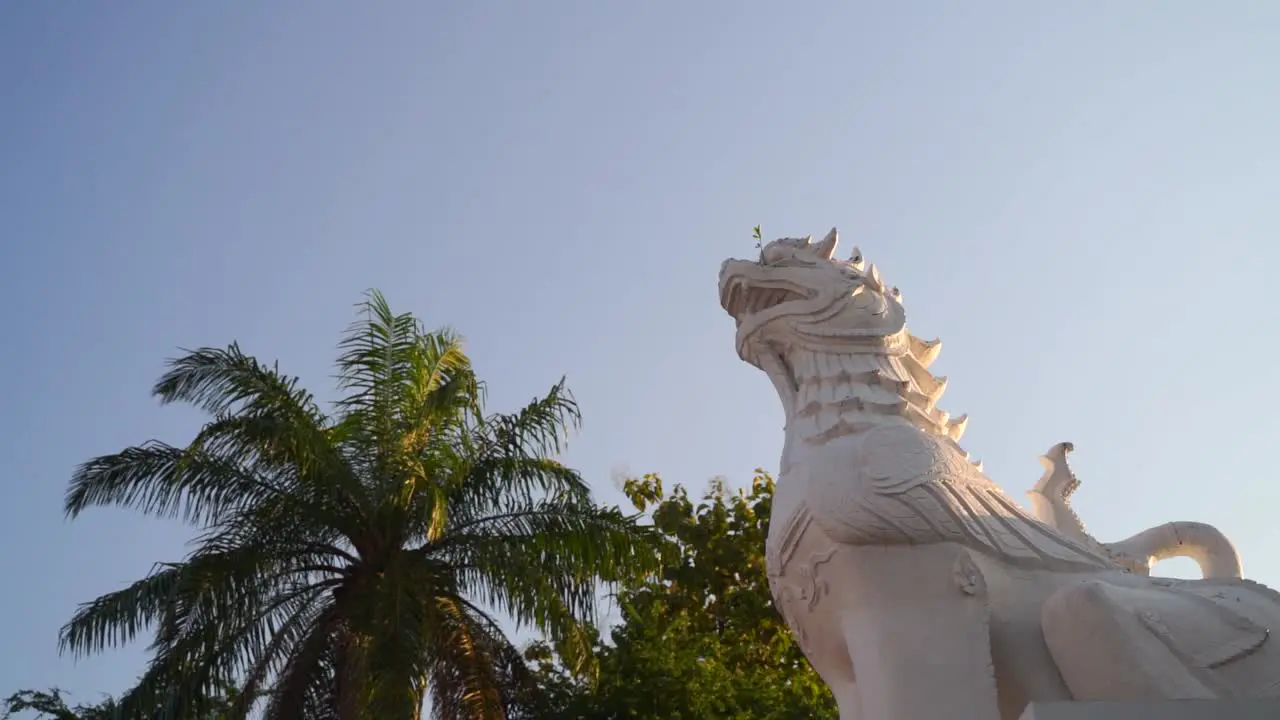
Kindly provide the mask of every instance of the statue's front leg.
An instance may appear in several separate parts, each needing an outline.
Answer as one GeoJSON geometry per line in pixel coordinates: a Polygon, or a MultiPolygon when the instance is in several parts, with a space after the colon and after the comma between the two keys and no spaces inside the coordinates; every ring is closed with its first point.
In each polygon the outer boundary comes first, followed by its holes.
{"type": "Polygon", "coordinates": [[[857,683],[838,680],[833,682],[827,681],[828,686],[832,692],[837,704],[840,720],[864,720],[865,716],[861,710],[861,701],[857,683]]]}
{"type": "Polygon", "coordinates": [[[990,646],[989,619],[985,581],[965,549],[947,544],[921,546],[885,547],[850,547],[841,551],[830,569],[833,591],[839,586],[842,629],[857,679],[862,720],[998,720],[1000,716],[990,646]]]}

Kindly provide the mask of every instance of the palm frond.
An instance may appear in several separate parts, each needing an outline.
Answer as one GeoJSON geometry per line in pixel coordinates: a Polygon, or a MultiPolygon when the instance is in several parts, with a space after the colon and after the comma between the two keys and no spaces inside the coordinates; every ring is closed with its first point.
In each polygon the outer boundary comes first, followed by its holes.
{"type": "Polygon", "coordinates": [[[272,527],[280,536],[309,537],[338,532],[355,538],[368,522],[372,501],[355,470],[349,466],[339,449],[320,446],[313,462],[292,462],[264,458],[257,450],[273,434],[272,423],[253,418],[228,418],[209,424],[192,445],[207,447],[221,454],[236,454],[246,467],[246,473],[271,490],[251,497],[252,501],[235,503],[226,507],[209,527],[218,533],[249,528],[259,534],[272,527]]]}
{"type": "Polygon", "coordinates": [[[162,403],[185,402],[200,408],[212,415],[220,415],[243,412],[281,416],[306,416],[314,425],[324,425],[323,414],[311,394],[299,386],[298,378],[283,375],[276,366],[268,366],[241,351],[237,343],[233,343],[224,349],[208,347],[187,351],[185,356],[167,361],[168,369],[153,388],[153,394],[161,399],[162,403]]]}
{"type": "Polygon", "coordinates": [[[81,605],[59,632],[59,646],[61,651],[83,656],[111,647],[118,647],[133,641],[139,633],[152,627],[158,622],[181,581],[183,565],[158,565],[148,576],[121,590],[101,596],[95,600],[81,605]]]}
{"type": "Polygon", "coordinates": [[[478,416],[483,388],[474,375],[460,337],[449,329],[428,333],[411,314],[394,314],[381,294],[371,290],[359,307],[363,317],[351,325],[341,343],[338,364],[338,383],[345,396],[336,403],[344,418],[339,424],[350,463],[363,471],[364,478],[380,489],[396,488],[406,482],[418,484],[425,482],[420,461],[422,450],[434,437],[466,422],[469,416],[478,416]]]}
{"type": "Polygon", "coordinates": [[[340,512],[354,518],[368,511],[369,502],[365,488],[339,446],[334,444],[332,428],[315,424],[304,415],[290,416],[243,412],[236,415],[223,415],[205,425],[190,444],[193,450],[235,460],[250,473],[299,505],[319,512],[341,508],[340,512]]]}
{"type": "MultiPolygon", "coordinates": [[[[311,615],[324,601],[327,582],[275,582],[264,585],[247,585],[209,577],[209,569],[193,570],[188,567],[181,587],[167,611],[152,647],[154,654],[146,673],[120,701],[128,717],[147,718],[149,713],[158,712],[160,718],[180,719],[199,716],[211,708],[210,700],[218,697],[230,678],[243,678],[262,662],[277,670],[299,638],[295,618],[311,615]]],[[[253,694],[237,706],[246,712],[257,697],[256,688],[245,688],[253,694]]]]}
{"type": "MultiPolygon", "coordinates": [[[[544,397],[536,399],[516,413],[490,415],[477,424],[455,428],[456,432],[441,436],[440,441],[425,448],[424,458],[435,472],[436,485],[447,488],[445,504],[450,525],[465,524],[478,518],[526,505],[545,497],[590,503],[590,488],[578,473],[550,456],[561,451],[568,433],[580,426],[580,412],[562,377],[544,397]]],[[[429,517],[437,525],[446,519],[439,509],[436,492],[433,488],[410,514],[410,518],[429,517]]],[[[422,537],[423,533],[413,533],[414,540],[422,537]]]]}
{"type": "MultiPolygon", "coordinates": [[[[285,694],[285,683],[277,682],[270,690],[266,689],[270,680],[283,674],[297,672],[289,659],[299,655],[298,650],[311,640],[320,624],[326,621],[326,616],[334,616],[336,612],[332,606],[313,602],[307,610],[289,615],[276,627],[271,628],[270,638],[261,652],[254,658],[242,681],[242,692],[231,704],[228,711],[230,718],[246,718],[258,697],[269,695],[273,702],[278,702],[281,695],[285,694]]],[[[296,716],[305,717],[306,692],[315,689],[310,687],[304,693],[302,704],[304,709],[296,716]]],[[[322,659],[312,663],[316,666],[324,665],[322,659]]],[[[317,671],[323,672],[323,668],[317,667],[317,671]]]]}
{"type": "Polygon", "coordinates": [[[73,478],[66,500],[66,511],[73,516],[92,505],[128,505],[156,515],[182,515],[191,522],[211,523],[228,507],[252,504],[267,495],[303,491],[302,498],[344,502],[349,509],[361,507],[360,487],[340,450],[331,444],[326,419],[309,393],[298,387],[296,378],[287,377],[244,354],[234,343],[225,350],[205,348],[168,362],[170,367],[153,390],[164,402],[187,401],[215,415],[184,451],[155,441],[83,464],[73,478]]]}
{"type": "Polygon", "coordinates": [[[590,489],[579,473],[556,460],[537,457],[490,456],[471,459],[465,462],[457,480],[449,484],[446,501],[451,511],[452,527],[464,526],[491,516],[524,509],[531,504],[549,498],[577,504],[589,504],[590,489]]]}
{"type": "Polygon", "coordinates": [[[509,615],[521,625],[531,625],[559,643],[573,643],[582,623],[594,620],[598,581],[613,582],[658,566],[657,537],[637,529],[632,518],[622,515],[619,511],[563,501],[545,501],[526,508],[480,520],[449,533],[437,544],[424,546],[421,551],[456,569],[460,590],[509,615]]]}
{"type": "Polygon", "coordinates": [[[490,415],[485,421],[483,430],[489,441],[484,454],[511,457],[544,457],[558,454],[563,450],[569,433],[580,428],[581,416],[579,407],[566,385],[565,379],[561,378],[542,398],[536,398],[516,413],[490,415]]]}
{"type": "Polygon", "coordinates": [[[316,613],[301,626],[298,640],[292,644],[291,653],[282,661],[282,670],[265,711],[265,719],[270,720],[303,720],[306,716],[308,701],[319,685],[330,683],[334,680],[330,675],[332,669],[324,662],[334,648],[335,635],[340,631],[340,609],[332,605],[316,613]]]}
{"type": "Polygon", "coordinates": [[[464,351],[462,338],[451,330],[445,329],[418,337],[416,351],[410,359],[405,414],[410,428],[430,428],[444,421],[452,420],[457,413],[470,412],[479,415],[481,384],[475,376],[470,359],[464,351]]]}
{"type": "Polygon", "coordinates": [[[181,517],[189,522],[208,523],[230,508],[252,502],[277,490],[259,476],[248,472],[240,464],[225,457],[195,449],[177,448],[158,441],[152,441],[140,446],[126,448],[119,453],[97,457],[80,465],[73,476],[66,494],[64,508],[68,517],[75,517],[90,507],[101,506],[130,507],[146,514],[164,517],[181,517]]]}
{"type": "Polygon", "coordinates": [[[157,627],[153,648],[175,647],[204,627],[221,626],[228,630],[258,617],[259,608],[283,604],[295,597],[313,592],[321,582],[297,557],[282,553],[275,548],[249,545],[226,549],[204,548],[181,565],[182,572],[157,627]]]}
{"type": "Polygon", "coordinates": [[[460,598],[441,597],[436,600],[435,614],[440,624],[439,635],[443,642],[437,643],[426,674],[431,686],[433,717],[439,720],[501,720],[504,716],[504,696],[510,694],[499,671],[503,664],[500,660],[510,660],[510,643],[487,615],[460,598]]]}
{"type": "Polygon", "coordinates": [[[410,313],[394,314],[383,295],[372,289],[357,307],[363,317],[350,325],[339,345],[338,378],[339,389],[348,393],[337,405],[346,412],[377,410],[389,425],[391,419],[390,414],[398,405],[396,395],[403,392],[411,373],[423,331],[419,322],[410,313]]]}

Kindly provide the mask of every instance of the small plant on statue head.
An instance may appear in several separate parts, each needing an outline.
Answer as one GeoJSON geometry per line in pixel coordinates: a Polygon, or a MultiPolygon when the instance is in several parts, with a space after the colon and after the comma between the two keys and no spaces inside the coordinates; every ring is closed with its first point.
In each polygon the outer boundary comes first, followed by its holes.
{"type": "Polygon", "coordinates": [[[756,241],[755,248],[762,250],[763,246],[762,232],[760,224],[753,227],[753,238],[756,241]]]}

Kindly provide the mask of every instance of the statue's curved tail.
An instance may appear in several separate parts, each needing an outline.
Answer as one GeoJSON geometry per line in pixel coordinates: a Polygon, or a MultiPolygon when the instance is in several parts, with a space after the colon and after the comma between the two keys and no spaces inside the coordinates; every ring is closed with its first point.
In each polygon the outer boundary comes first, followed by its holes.
{"type": "Polygon", "coordinates": [[[1106,548],[1136,572],[1149,575],[1151,565],[1161,560],[1176,557],[1190,558],[1195,561],[1205,579],[1242,578],[1241,562],[1236,549],[1223,533],[1214,527],[1204,523],[1185,521],[1177,521],[1150,528],[1122,541],[1104,544],[1106,548]]]}

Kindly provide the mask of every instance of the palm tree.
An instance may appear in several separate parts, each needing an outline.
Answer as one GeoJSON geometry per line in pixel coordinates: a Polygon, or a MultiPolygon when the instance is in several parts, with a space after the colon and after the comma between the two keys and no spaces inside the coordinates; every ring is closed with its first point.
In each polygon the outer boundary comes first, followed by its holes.
{"type": "Polygon", "coordinates": [[[581,416],[563,381],[513,414],[484,414],[484,391],[456,334],[447,330],[429,332],[410,314],[393,314],[381,294],[370,291],[340,345],[336,376],[342,396],[327,415],[296,379],[243,353],[238,346],[198,349],[172,361],[152,392],[164,402],[193,404],[213,417],[185,448],[152,441],[81,464],[70,483],[64,507],[71,518],[94,506],[125,506],[156,516],[181,517],[200,529],[191,553],[181,562],[162,564],[144,579],[81,606],[59,635],[62,650],[81,655],[130,642],[141,631],[153,633],[152,658],[138,685],[119,699],[125,717],[141,717],[159,707],[168,718],[199,716],[220,688],[235,682],[242,690],[229,717],[243,717],[262,696],[264,718],[420,718],[424,702],[440,720],[503,718],[504,703],[532,677],[495,616],[505,614],[567,648],[585,650],[584,624],[593,618],[598,585],[653,567],[651,537],[618,509],[597,507],[580,475],[554,459],[581,416]]]}

